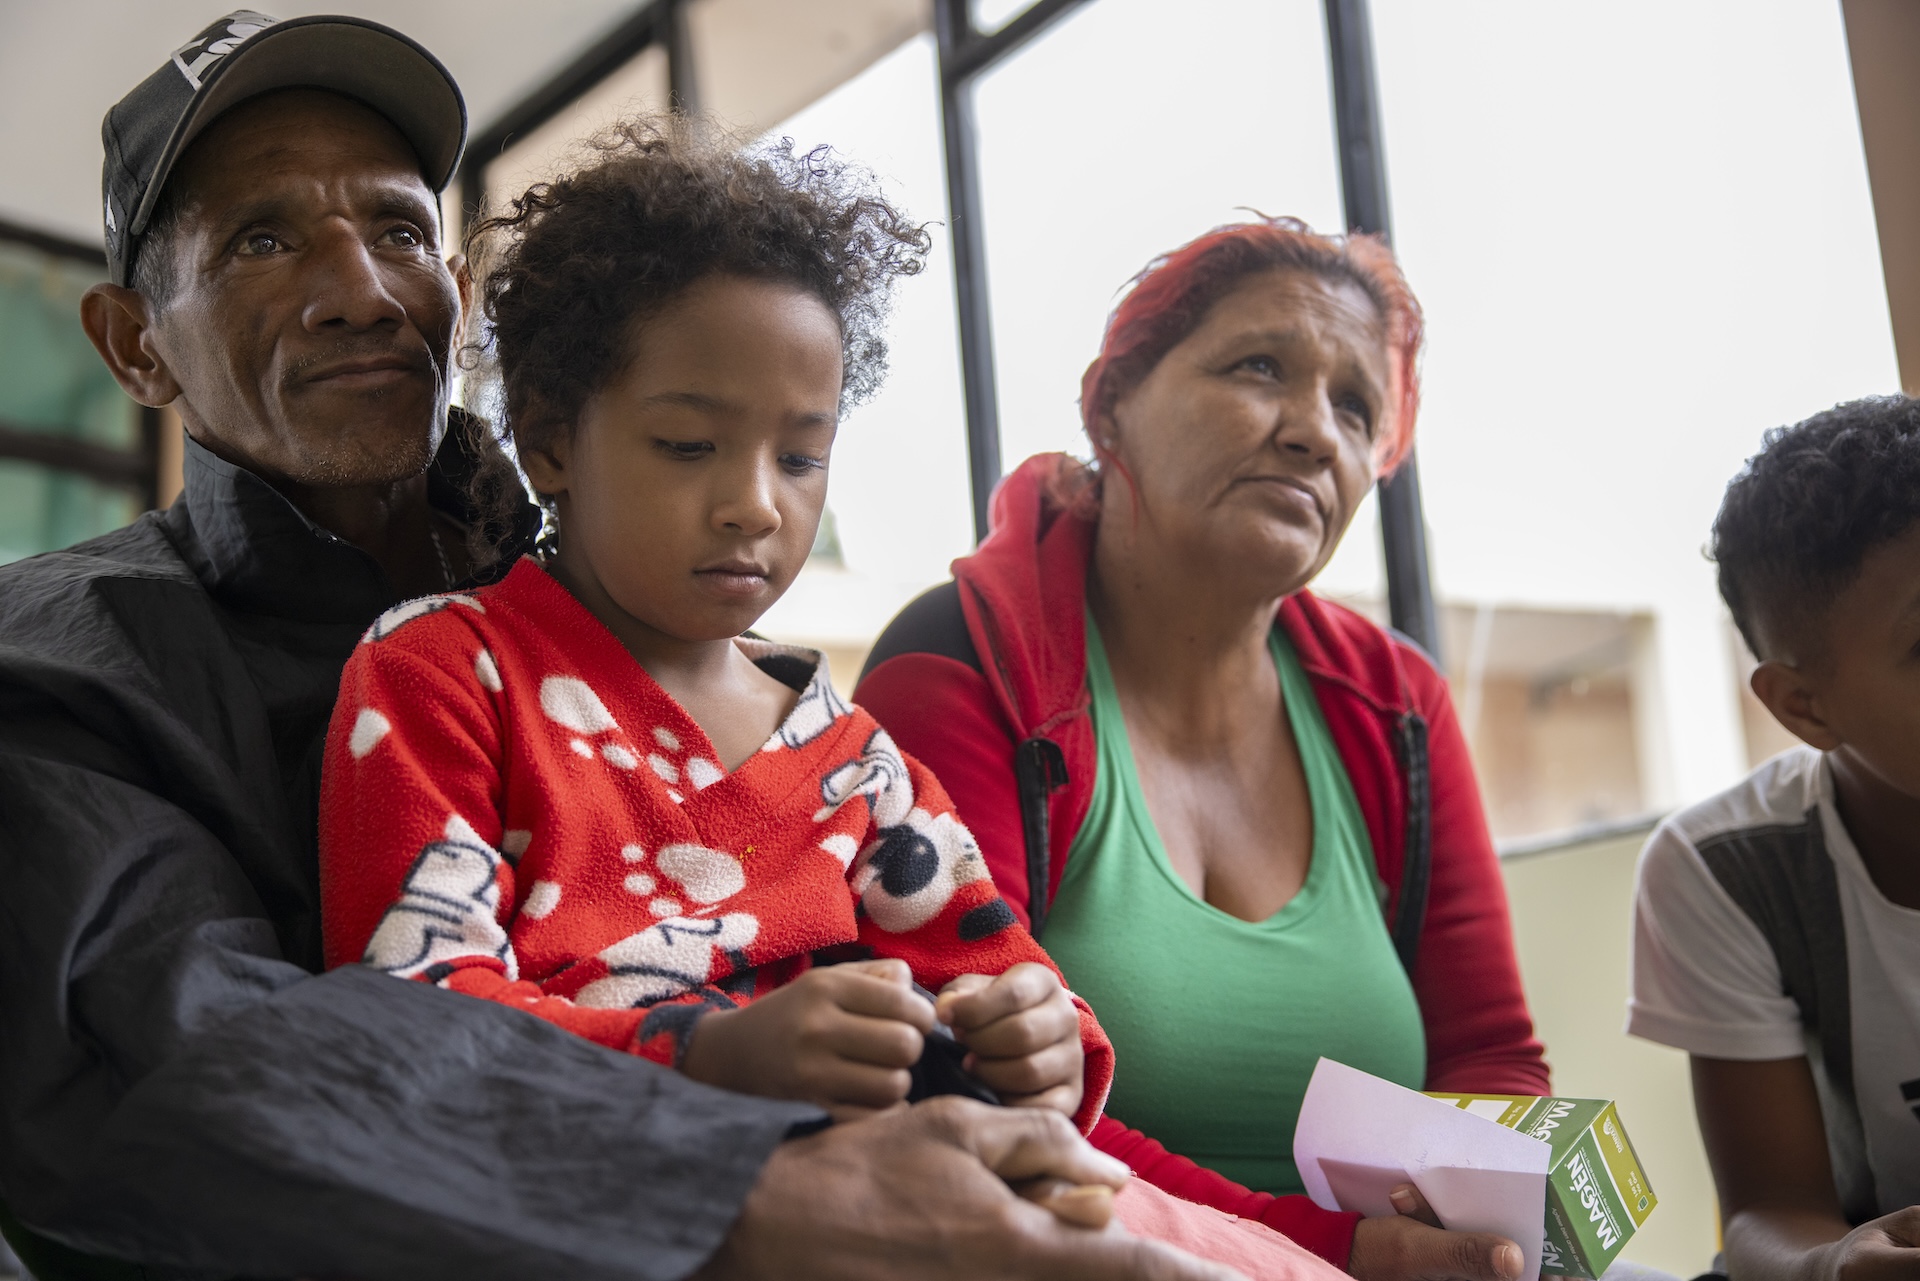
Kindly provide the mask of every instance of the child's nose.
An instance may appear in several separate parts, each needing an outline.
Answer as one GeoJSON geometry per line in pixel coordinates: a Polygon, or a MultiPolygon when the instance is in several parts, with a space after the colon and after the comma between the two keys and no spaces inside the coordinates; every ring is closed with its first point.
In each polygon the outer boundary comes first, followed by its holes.
{"type": "Polygon", "coordinates": [[[756,463],[741,466],[730,479],[727,490],[714,514],[716,523],[726,530],[750,536],[764,536],[777,530],[782,522],[776,502],[776,465],[756,463]]]}

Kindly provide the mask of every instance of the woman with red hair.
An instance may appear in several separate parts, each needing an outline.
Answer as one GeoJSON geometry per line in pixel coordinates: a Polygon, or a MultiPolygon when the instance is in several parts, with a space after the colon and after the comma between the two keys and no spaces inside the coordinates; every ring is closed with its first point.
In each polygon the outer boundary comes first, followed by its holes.
{"type": "Polygon", "coordinates": [[[1303,1195],[1291,1143],[1305,1084],[1322,1055],[1417,1088],[1483,1093],[1545,1094],[1549,1076],[1522,995],[1502,884],[1467,750],[1441,676],[1415,647],[1309,591],[1372,485],[1408,454],[1419,400],[1420,309],[1385,244],[1368,236],[1320,237],[1294,219],[1265,219],[1218,229],[1148,265],[1116,309],[1081,389],[1092,464],[1050,454],[1022,463],[995,492],[991,534],[946,583],[910,605],[879,640],[855,698],[940,778],[982,846],[1003,895],[1101,1017],[1119,1054],[1113,1091],[1093,1140],[1164,1190],[1269,1224],[1365,1281],[1517,1277],[1520,1251],[1499,1237],[1442,1232],[1410,1188],[1394,1197],[1404,1216],[1367,1220],[1319,1209],[1303,1195]]]}

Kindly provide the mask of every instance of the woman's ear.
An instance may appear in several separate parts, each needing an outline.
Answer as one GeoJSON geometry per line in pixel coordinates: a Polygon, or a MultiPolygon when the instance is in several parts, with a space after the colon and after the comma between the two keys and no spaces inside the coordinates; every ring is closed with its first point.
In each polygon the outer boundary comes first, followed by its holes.
{"type": "Polygon", "coordinates": [[[1830,751],[1841,745],[1842,741],[1822,715],[1817,692],[1807,681],[1801,669],[1778,660],[1769,660],[1758,664],[1750,678],[1750,688],[1781,725],[1810,746],[1823,751],[1830,751]]]}
{"type": "Polygon", "coordinates": [[[1113,454],[1117,449],[1119,437],[1119,428],[1111,404],[1096,411],[1088,423],[1089,435],[1097,453],[1113,454]]]}
{"type": "Polygon", "coordinates": [[[153,343],[153,322],[147,298],[136,290],[104,283],[92,286],[82,297],[80,310],[83,329],[116,380],[133,400],[152,409],[167,405],[178,399],[182,390],[153,343]]]}

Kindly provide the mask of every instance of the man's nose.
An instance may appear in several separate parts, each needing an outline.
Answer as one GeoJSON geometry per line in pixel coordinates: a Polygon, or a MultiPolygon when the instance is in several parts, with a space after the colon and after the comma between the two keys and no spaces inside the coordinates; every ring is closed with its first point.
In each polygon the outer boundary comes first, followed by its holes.
{"type": "Polygon", "coordinates": [[[406,320],[405,310],[390,288],[372,247],[352,228],[330,228],[315,239],[304,267],[309,299],[303,311],[303,326],[313,333],[341,329],[358,333],[384,326],[397,327],[406,320]]]}
{"type": "Polygon", "coordinates": [[[714,524],[726,532],[753,537],[764,537],[778,530],[783,522],[776,500],[778,460],[754,458],[741,460],[736,466],[723,469],[722,490],[713,512],[714,524]]]}

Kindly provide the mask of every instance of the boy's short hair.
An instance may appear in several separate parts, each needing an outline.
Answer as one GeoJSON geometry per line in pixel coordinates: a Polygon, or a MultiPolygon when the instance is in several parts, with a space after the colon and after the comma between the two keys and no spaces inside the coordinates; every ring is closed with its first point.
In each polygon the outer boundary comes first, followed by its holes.
{"type": "Polygon", "coordinates": [[[1718,588],[1751,651],[1760,659],[1798,658],[1792,647],[1809,643],[1811,626],[1854,580],[1869,552],[1904,533],[1920,516],[1920,401],[1904,396],[1884,396],[1844,403],[1795,425],[1768,431],[1761,449],[1729,484],[1713,528],[1710,555],[1718,564],[1718,588]]]}

